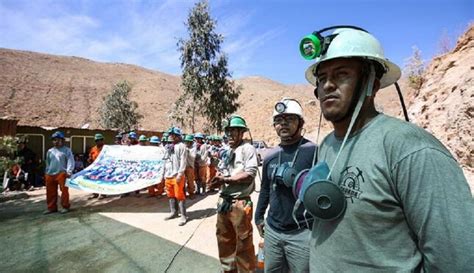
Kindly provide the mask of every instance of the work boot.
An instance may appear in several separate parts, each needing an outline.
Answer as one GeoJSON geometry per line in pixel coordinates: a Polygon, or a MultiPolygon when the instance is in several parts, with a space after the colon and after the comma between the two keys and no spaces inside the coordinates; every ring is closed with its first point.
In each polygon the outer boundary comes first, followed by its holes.
{"type": "Polygon", "coordinates": [[[175,198],[170,198],[169,200],[169,204],[170,210],[171,212],[169,216],[165,217],[165,220],[169,220],[178,217],[177,205],[176,200],[175,198]]]}
{"type": "Polygon", "coordinates": [[[201,183],[198,181],[196,181],[196,188],[194,194],[199,195],[200,193],[201,183]]]}
{"type": "Polygon", "coordinates": [[[58,211],[56,210],[47,210],[43,212],[43,215],[47,215],[50,214],[55,213],[58,211]]]}
{"type": "Polygon", "coordinates": [[[179,201],[179,205],[180,217],[179,226],[183,226],[187,221],[186,213],[185,200],[181,200],[183,201],[179,201]]]}

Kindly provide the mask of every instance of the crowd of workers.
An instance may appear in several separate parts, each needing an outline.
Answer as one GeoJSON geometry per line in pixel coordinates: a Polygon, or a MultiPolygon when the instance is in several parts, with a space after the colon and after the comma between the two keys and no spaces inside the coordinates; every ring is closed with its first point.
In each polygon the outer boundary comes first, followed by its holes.
{"type": "MultiPolygon", "coordinates": [[[[400,77],[400,68],[385,58],[380,44],[374,36],[357,27],[344,26],[323,29],[305,37],[299,49],[306,59],[317,59],[306,71],[306,79],[316,87],[314,93],[319,100],[322,114],[334,127],[334,131],[324,138],[319,146],[303,136],[305,121],[302,106],[297,100],[286,98],[276,102],[272,116],[274,129],[281,142],[264,158],[260,192],[255,214],[250,196],[255,188],[255,179],[258,169],[256,149],[242,138],[249,129],[244,118],[236,115],[229,117],[223,127],[228,139],[223,145],[219,139],[206,140],[202,134],[184,136],[179,128],[173,127],[161,141],[168,154],[163,182],[147,189],[151,196],[161,195],[165,189],[169,201],[170,213],[166,220],[181,216],[179,224],[186,224],[186,199],[209,189],[219,188],[216,230],[219,258],[223,272],[254,272],[256,265],[252,225],[253,216],[259,233],[265,240],[265,272],[473,272],[474,226],[473,201],[468,184],[459,165],[446,148],[431,134],[411,123],[387,116],[375,110],[374,97],[379,90],[395,83],[400,77]],[[324,37],[324,32],[335,28],[335,32],[324,37]],[[196,189],[194,184],[185,181],[196,181],[196,189]]],[[[65,136],[58,133],[53,136],[54,147],[48,151],[46,173],[48,213],[56,211],[57,185],[64,191],[60,201],[64,212],[69,208],[67,189],[63,180],[72,173],[74,165],[70,150],[60,145],[65,136]]],[[[146,144],[148,138],[130,133],[126,145],[146,144]]],[[[161,145],[158,137],[150,137],[149,145],[161,145]]],[[[99,144],[91,153],[100,152],[99,144]]],[[[124,144],[122,139],[117,139],[117,144],[124,144]]]]}

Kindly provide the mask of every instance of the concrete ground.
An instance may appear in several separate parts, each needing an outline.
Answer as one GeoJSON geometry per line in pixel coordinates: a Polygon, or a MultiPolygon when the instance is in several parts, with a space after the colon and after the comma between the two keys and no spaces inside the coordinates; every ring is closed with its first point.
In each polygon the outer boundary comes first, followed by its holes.
{"type": "MultiPolygon", "coordinates": [[[[133,194],[126,198],[110,197],[100,200],[96,199],[88,200],[90,194],[80,191],[70,189],[72,209],[69,214],[41,214],[46,209],[45,188],[27,193],[29,197],[25,199],[14,199],[0,203],[0,272],[171,272],[220,272],[215,232],[217,193],[197,197],[193,200],[187,200],[189,222],[184,226],[178,227],[178,219],[164,221],[164,217],[169,213],[167,198],[147,198],[147,194],[142,191],[139,198],[133,194]]],[[[254,240],[256,248],[260,238],[254,226],[254,240]]],[[[258,197],[255,192],[252,198],[255,205],[258,197]]]]}

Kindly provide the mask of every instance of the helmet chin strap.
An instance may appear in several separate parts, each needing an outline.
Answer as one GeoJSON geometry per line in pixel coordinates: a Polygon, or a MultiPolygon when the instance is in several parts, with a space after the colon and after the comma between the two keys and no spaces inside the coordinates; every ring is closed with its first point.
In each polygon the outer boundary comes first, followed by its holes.
{"type": "Polygon", "coordinates": [[[350,106],[348,110],[344,116],[334,121],[336,122],[340,122],[354,115],[356,106],[358,102],[358,97],[359,99],[361,95],[362,97],[365,90],[364,87],[364,79],[361,79],[357,81],[356,92],[353,98],[352,99],[350,106]]]}
{"type": "Polygon", "coordinates": [[[327,180],[329,180],[333,169],[334,169],[335,165],[337,162],[339,157],[352,130],[354,124],[360,113],[360,111],[364,102],[366,97],[371,96],[375,79],[375,68],[373,64],[370,64],[370,71],[368,79],[365,90],[360,94],[359,99],[356,106],[351,119],[350,124],[348,128],[344,138],[342,144],[334,161],[331,167],[327,177],[327,180]]]}

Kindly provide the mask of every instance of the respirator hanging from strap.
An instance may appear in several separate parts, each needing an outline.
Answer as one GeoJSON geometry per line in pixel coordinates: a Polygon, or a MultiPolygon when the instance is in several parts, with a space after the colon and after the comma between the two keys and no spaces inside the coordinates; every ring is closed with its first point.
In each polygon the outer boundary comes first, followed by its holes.
{"type": "Polygon", "coordinates": [[[364,101],[367,96],[371,96],[375,77],[375,69],[373,63],[370,67],[370,72],[364,89],[361,93],[358,100],[347,131],[343,141],[334,161],[330,169],[326,162],[320,162],[310,169],[299,173],[293,183],[292,191],[297,201],[293,210],[293,219],[298,208],[302,202],[307,211],[312,215],[322,220],[333,220],[339,218],[343,213],[347,205],[344,194],[336,183],[331,180],[331,174],[338,160],[362,107],[364,101]]]}
{"type": "Polygon", "coordinates": [[[287,162],[281,163],[281,150],[279,153],[278,158],[278,162],[277,166],[273,171],[271,175],[271,181],[273,181],[273,189],[275,190],[277,184],[285,186],[291,188],[298,173],[298,171],[295,167],[296,161],[299,151],[301,145],[304,138],[302,136],[298,143],[298,147],[295,153],[291,162],[287,162]]]}
{"type": "Polygon", "coordinates": [[[294,182],[292,190],[294,195],[300,202],[304,204],[306,210],[313,216],[323,220],[332,220],[337,218],[342,215],[346,207],[346,202],[345,197],[338,185],[331,181],[328,177],[330,171],[326,162],[321,162],[312,168],[304,170],[298,174],[294,182]]]}

